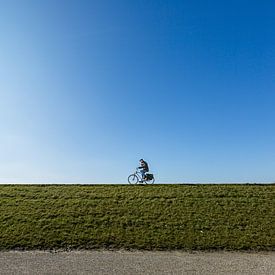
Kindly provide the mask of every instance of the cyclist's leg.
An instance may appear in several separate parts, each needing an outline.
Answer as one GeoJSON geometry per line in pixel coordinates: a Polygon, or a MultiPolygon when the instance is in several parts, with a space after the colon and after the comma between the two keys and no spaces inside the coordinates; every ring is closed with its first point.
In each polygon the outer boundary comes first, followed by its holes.
{"type": "Polygon", "coordinates": [[[146,179],[145,178],[145,170],[143,169],[140,170],[142,176],[142,180],[146,179]]]}

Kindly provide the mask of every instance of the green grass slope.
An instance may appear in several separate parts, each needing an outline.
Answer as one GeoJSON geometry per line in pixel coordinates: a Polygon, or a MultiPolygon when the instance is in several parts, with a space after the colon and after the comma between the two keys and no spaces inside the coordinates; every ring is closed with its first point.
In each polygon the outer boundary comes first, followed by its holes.
{"type": "Polygon", "coordinates": [[[275,185],[154,185],[148,186],[110,185],[3,185],[0,188],[0,249],[78,249],[109,248],[142,249],[188,249],[200,250],[217,249],[240,250],[273,250],[275,246],[275,185]]]}

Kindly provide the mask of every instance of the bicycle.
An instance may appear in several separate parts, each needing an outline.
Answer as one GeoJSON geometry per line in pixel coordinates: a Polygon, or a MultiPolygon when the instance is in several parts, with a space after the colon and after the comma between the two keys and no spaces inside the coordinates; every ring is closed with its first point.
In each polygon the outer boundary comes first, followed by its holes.
{"type": "Polygon", "coordinates": [[[128,183],[131,184],[137,184],[138,182],[148,184],[153,184],[155,181],[154,175],[152,174],[147,173],[146,172],[145,177],[143,180],[142,177],[141,173],[137,168],[135,173],[132,174],[128,176],[128,183]]]}

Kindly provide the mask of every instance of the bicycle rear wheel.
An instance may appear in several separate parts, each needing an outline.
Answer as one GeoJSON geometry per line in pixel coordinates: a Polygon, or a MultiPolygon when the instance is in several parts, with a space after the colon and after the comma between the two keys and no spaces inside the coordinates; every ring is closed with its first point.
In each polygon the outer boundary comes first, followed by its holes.
{"type": "Polygon", "coordinates": [[[138,178],[135,174],[131,174],[128,178],[128,183],[131,184],[137,184],[138,182],[138,178]]]}
{"type": "Polygon", "coordinates": [[[145,183],[148,184],[154,184],[155,180],[154,176],[151,180],[145,180],[145,183]]]}

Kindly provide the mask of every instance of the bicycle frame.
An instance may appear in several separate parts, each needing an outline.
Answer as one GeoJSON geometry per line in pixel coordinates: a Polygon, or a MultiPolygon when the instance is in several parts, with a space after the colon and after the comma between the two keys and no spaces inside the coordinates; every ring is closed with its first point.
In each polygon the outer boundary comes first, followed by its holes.
{"type": "Polygon", "coordinates": [[[137,168],[134,174],[138,177],[139,181],[144,181],[144,179],[142,177],[141,173],[137,168]]]}

